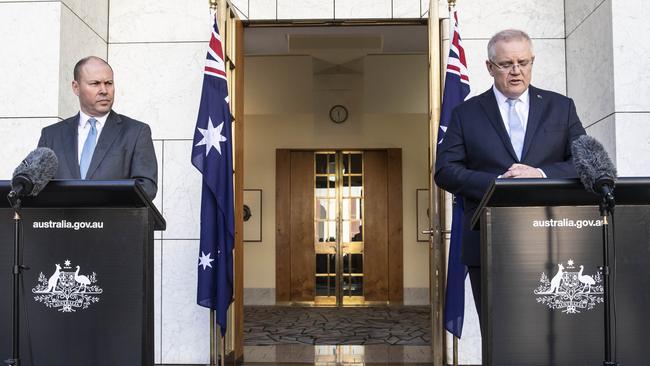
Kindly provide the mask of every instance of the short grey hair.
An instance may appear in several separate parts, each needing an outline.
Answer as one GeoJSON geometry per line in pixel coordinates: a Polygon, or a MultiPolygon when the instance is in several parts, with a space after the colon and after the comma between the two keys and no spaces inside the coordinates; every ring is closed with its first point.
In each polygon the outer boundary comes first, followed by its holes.
{"type": "Polygon", "coordinates": [[[494,62],[495,54],[496,54],[495,47],[498,42],[507,42],[515,40],[523,40],[527,41],[529,45],[532,53],[533,44],[529,36],[526,32],[516,29],[507,29],[499,32],[494,35],[489,41],[487,46],[488,58],[489,60],[494,62]]]}

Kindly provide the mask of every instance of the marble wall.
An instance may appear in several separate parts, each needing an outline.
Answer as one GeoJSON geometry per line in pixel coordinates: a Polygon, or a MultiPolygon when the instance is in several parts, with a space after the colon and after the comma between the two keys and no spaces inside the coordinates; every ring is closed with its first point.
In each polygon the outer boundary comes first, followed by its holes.
{"type": "Polygon", "coordinates": [[[645,58],[649,51],[647,35],[650,31],[650,3],[642,0],[627,1],[609,0],[566,0],[567,93],[575,100],[579,115],[588,133],[601,141],[617,166],[619,176],[649,176],[647,152],[650,148],[650,82],[650,71],[646,65],[645,58]]]}

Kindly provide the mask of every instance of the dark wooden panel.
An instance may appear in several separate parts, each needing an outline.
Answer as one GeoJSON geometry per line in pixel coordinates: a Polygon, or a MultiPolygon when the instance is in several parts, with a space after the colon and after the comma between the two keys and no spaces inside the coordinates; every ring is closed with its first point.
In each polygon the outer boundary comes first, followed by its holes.
{"type": "Polygon", "coordinates": [[[364,241],[364,295],[366,301],[388,301],[388,291],[389,287],[388,276],[388,229],[387,222],[388,218],[387,185],[387,154],[385,150],[377,151],[364,151],[364,158],[365,218],[364,241]]]}
{"type": "Polygon", "coordinates": [[[403,303],[403,218],[402,187],[402,153],[401,149],[388,149],[387,169],[388,207],[388,260],[389,302],[403,303]]]}
{"type": "Polygon", "coordinates": [[[291,255],[290,241],[291,215],[290,197],[291,179],[291,168],[290,151],[285,149],[277,149],[276,154],[276,231],[275,235],[276,241],[276,301],[290,301],[291,255]]]}
{"type": "Polygon", "coordinates": [[[291,210],[290,240],[291,250],[291,301],[313,301],[315,294],[315,259],[314,236],[314,153],[310,151],[291,151],[291,200],[290,204],[291,210]]]}

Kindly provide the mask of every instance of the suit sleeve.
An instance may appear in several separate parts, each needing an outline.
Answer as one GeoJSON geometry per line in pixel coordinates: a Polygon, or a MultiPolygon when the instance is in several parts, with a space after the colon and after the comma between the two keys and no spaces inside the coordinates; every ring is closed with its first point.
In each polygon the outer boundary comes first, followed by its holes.
{"type": "Polygon", "coordinates": [[[140,130],[135,146],[134,154],[132,158],[131,167],[131,179],[134,179],[141,184],[150,199],[154,199],[157,193],[157,162],[151,136],[151,131],[149,125],[145,125],[140,130]]]}
{"type": "Polygon", "coordinates": [[[38,143],[37,147],[46,147],[51,148],[51,144],[49,143],[49,139],[46,137],[47,133],[44,127],[41,131],[41,134],[38,143]]]}
{"type": "Polygon", "coordinates": [[[572,99],[569,99],[569,104],[567,120],[567,130],[564,154],[564,159],[561,161],[537,167],[542,169],[548,178],[573,178],[577,177],[573,162],[573,158],[571,149],[572,143],[575,139],[582,135],[585,135],[586,133],[578,116],[576,110],[575,105],[572,99]]]}
{"type": "Polygon", "coordinates": [[[468,168],[467,143],[460,117],[457,107],[452,113],[451,121],[442,141],[438,147],[434,178],[437,185],[449,192],[476,201],[480,201],[492,182],[496,179],[497,175],[468,168]]]}

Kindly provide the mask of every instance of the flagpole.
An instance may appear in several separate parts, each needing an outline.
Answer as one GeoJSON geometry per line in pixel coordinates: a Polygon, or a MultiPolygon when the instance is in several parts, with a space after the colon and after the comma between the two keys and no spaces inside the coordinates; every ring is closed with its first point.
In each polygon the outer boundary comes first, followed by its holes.
{"type": "MultiPolygon", "coordinates": [[[[216,312],[214,309],[210,309],[210,366],[216,366],[218,358],[218,349],[219,351],[218,343],[220,336],[220,327],[216,326],[216,312]]],[[[217,11],[218,5],[217,0],[208,0],[210,9],[211,18],[215,16],[217,11]]],[[[218,362],[221,364],[221,361],[218,362]]]]}
{"type": "Polygon", "coordinates": [[[210,366],[216,366],[215,358],[216,356],[216,352],[215,347],[216,349],[215,336],[215,326],[214,322],[215,314],[215,310],[211,309],[210,312],[210,362],[210,366]]]}
{"type": "MultiPolygon", "coordinates": [[[[452,344],[453,352],[453,361],[452,359],[453,366],[458,366],[459,358],[458,348],[459,342],[459,338],[454,335],[453,336],[452,344]]],[[[456,0],[448,0],[449,20],[451,25],[452,17],[452,11],[456,4],[456,0]]],[[[450,41],[451,43],[451,38],[450,41]]]]}

